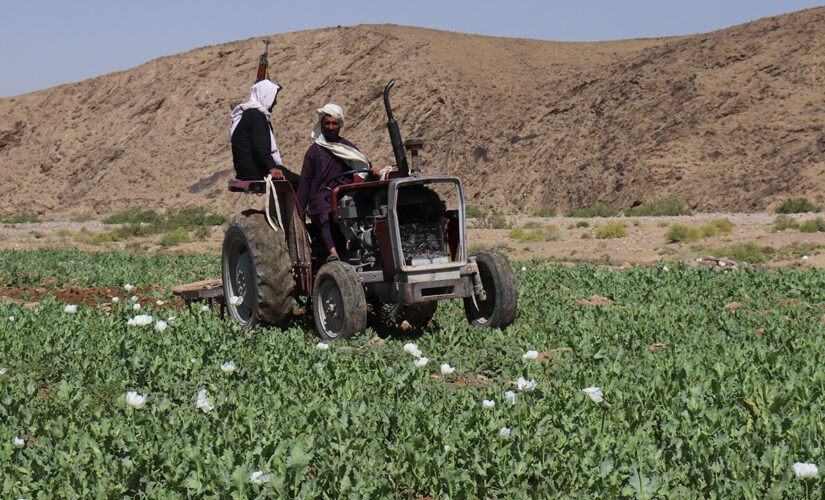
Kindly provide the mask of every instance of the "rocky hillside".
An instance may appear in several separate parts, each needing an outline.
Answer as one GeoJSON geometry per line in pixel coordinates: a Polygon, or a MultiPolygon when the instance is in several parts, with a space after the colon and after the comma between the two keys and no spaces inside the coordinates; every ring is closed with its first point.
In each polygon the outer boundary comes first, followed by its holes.
{"type": "MultiPolygon", "coordinates": [[[[542,206],[579,207],[601,202],[625,209],[655,197],[679,197],[698,210],[752,211],[769,208],[791,197],[804,197],[821,204],[825,201],[825,8],[816,8],[695,36],[592,43],[568,43],[489,37],[391,25],[362,25],[271,35],[270,76],[285,87],[272,118],[285,164],[298,172],[315,118],[314,109],[329,101],[343,105],[348,117],[342,135],[357,143],[377,166],[393,162],[380,91],[394,77],[393,104],[404,137],[424,138],[424,171],[462,175],[470,203],[495,206],[506,212],[530,212],[542,206]]],[[[201,48],[148,62],[133,69],[10,98],[0,99],[0,213],[32,212],[52,216],[110,213],[134,204],[160,209],[172,206],[201,205],[215,211],[232,212],[239,196],[226,192],[226,181],[233,176],[228,133],[230,107],[247,98],[263,43],[257,38],[201,48]]]]}

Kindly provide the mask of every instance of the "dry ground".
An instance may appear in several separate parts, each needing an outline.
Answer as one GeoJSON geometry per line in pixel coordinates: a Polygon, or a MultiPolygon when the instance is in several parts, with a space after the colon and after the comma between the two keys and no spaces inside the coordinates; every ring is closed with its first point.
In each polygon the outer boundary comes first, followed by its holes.
{"type": "MultiPolygon", "coordinates": [[[[503,249],[513,261],[535,258],[549,258],[568,262],[579,261],[607,262],[617,265],[627,262],[646,265],[661,260],[673,261],[710,255],[708,249],[749,242],[778,249],[794,244],[822,245],[822,248],[813,249],[806,261],[799,258],[772,260],[770,266],[787,265],[825,267],[825,235],[821,233],[802,233],[795,230],[773,231],[774,213],[710,213],[675,217],[649,217],[583,218],[509,216],[508,221],[516,228],[530,221],[556,226],[561,231],[558,239],[546,242],[521,244],[508,237],[508,230],[473,229],[474,219],[469,220],[468,242],[470,247],[479,246],[503,249]],[[664,235],[670,225],[676,223],[691,226],[704,225],[725,217],[733,224],[733,233],[728,236],[713,236],[694,243],[668,243],[664,235]],[[603,240],[594,238],[594,229],[612,221],[623,222],[628,233],[627,237],[603,240]],[[590,226],[586,228],[576,227],[576,222],[587,220],[590,226]]],[[[222,227],[215,227],[207,240],[186,243],[170,248],[162,248],[157,243],[161,235],[96,246],[75,242],[73,236],[83,228],[93,232],[103,232],[113,227],[94,220],[86,222],[55,221],[39,223],[3,224],[0,234],[0,249],[77,248],[84,250],[99,250],[114,249],[144,252],[196,252],[219,253],[223,234],[222,227]]],[[[813,218],[814,214],[795,216],[797,221],[813,218]]]]}

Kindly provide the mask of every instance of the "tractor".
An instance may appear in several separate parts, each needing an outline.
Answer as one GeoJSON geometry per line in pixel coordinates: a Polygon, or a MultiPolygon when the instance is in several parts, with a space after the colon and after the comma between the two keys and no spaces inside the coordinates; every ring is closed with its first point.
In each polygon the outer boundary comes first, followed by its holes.
{"type": "Polygon", "coordinates": [[[478,327],[504,328],[513,323],[517,312],[517,292],[514,271],[507,258],[497,251],[484,251],[467,256],[466,213],[462,180],[452,175],[425,175],[420,172],[418,152],[424,144],[420,138],[403,141],[388,98],[394,79],[384,88],[383,97],[388,119],[388,128],[396,165],[378,181],[362,181],[358,175],[331,190],[332,218],[346,240],[346,247],[338,249],[340,260],[327,261],[324,246],[302,214],[291,185],[284,180],[229,181],[229,191],[265,196],[263,210],[248,210],[230,219],[222,245],[222,278],[229,316],[249,329],[260,323],[285,327],[292,318],[294,300],[304,298],[313,317],[317,332],[324,341],[346,338],[366,330],[368,306],[383,325],[401,325],[405,321],[416,329],[424,328],[433,317],[439,300],[462,298],[468,322],[478,327]],[[409,151],[412,168],[406,162],[409,151]]]}

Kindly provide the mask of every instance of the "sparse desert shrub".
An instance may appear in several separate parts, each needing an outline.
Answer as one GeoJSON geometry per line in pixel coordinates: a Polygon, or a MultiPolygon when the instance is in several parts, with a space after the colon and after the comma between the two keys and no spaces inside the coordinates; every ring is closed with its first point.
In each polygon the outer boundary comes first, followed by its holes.
{"type": "Polygon", "coordinates": [[[530,221],[522,225],[523,229],[534,229],[539,228],[541,227],[541,223],[534,221],[530,221]]]}
{"type": "Polygon", "coordinates": [[[501,252],[507,254],[515,249],[503,243],[500,243],[494,246],[491,246],[483,244],[476,244],[469,247],[468,251],[468,255],[474,255],[482,251],[488,251],[493,250],[501,252]]]}
{"type": "Polygon", "coordinates": [[[28,223],[37,223],[44,222],[36,214],[26,213],[20,213],[22,214],[8,215],[0,215],[0,222],[5,223],[11,224],[28,223]]]}
{"type": "Polygon", "coordinates": [[[483,216],[487,211],[482,207],[475,205],[469,204],[465,204],[466,218],[479,218],[483,216]]]}
{"type": "Polygon", "coordinates": [[[722,219],[717,219],[712,222],[713,228],[714,226],[715,234],[720,235],[728,235],[732,234],[733,225],[728,219],[724,218],[722,219]]]}
{"type": "Polygon", "coordinates": [[[708,237],[716,235],[716,229],[712,224],[710,225],[704,225],[699,227],[700,232],[702,233],[702,237],[708,237]]]}
{"type": "Polygon", "coordinates": [[[613,207],[601,203],[585,208],[571,209],[564,213],[565,217],[577,217],[581,218],[602,217],[611,217],[618,216],[619,214],[618,210],[613,207]]]}
{"type": "Polygon", "coordinates": [[[137,205],[111,215],[101,220],[105,224],[116,224],[137,223],[156,224],[162,221],[162,216],[153,210],[144,210],[138,205],[137,205]]]}
{"type": "Polygon", "coordinates": [[[792,216],[783,214],[777,217],[774,222],[774,230],[779,231],[783,231],[789,229],[798,229],[799,225],[792,216]]]}
{"type": "Polygon", "coordinates": [[[175,246],[181,243],[189,241],[189,236],[187,231],[181,227],[180,227],[168,232],[162,236],[158,244],[164,247],[168,247],[175,246]]]}
{"type": "Polygon", "coordinates": [[[825,220],[819,217],[815,218],[804,221],[799,227],[799,231],[804,233],[825,232],[825,220]]]}
{"type": "Polygon", "coordinates": [[[509,238],[514,239],[519,243],[528,243],[549,241],[559,238],[560,233],[557,227],[553,225],[549,225],[544,227],[533,227],[528,230],[526,223],[525,226],[521,228],[512,229],[508,234],[509,238]]]}
{"type": "Polygon", "coordinates": [[[684,206],[683,202],[675,198],[661,199],[658,198],[644,203],[640,206],[629,209],[623,214],[626,216],[667,216],[690,215],[693,214],[688,208],[684,206]]]}
{"type": "Polygon", "coordinates": [[[70,222],[82,223],[87,222],[88,222],[94,219],[95,218],[89,215],[80,215],[82,216],[78,216],[72,217],[70,218],[70,222]]]}
{"type": "Polygon", "coordinates": [[[685,226],[678,224],[672,224],[664,236],[671,242],[692,242],[700,240],[702,237],[702,233],[699,228],[685,226]]]}
{"type": "Polygon", "coordinates": [[[811,212],[820,212],[822,208],[821,206],[815,206],[805,198],[800,198],[798,199],[792,199],[784,202],[776,208],[775,212],[778,214],[787,214],[811,212]]]}
{"type": "Polygon", "coordinates": [[[619,238],[627,236],[627,233],[625,229],[623,224],[616,222],[612,222],[600,227],[595,230],[595,237],[599,239],[608,239],[619,238]]]}
{"type": "Polygon", "coordinates": [[[533,213],[533,216],[540,217],[552,217],[556,216],[557,212],[556,207],[541,207],[533,213]]]}
{"type": "Polygon", "coordinates": [[[510,229],[512,226],[507,220],[505,216],[501,214],[494,208],[490,210],[482,212],[479,216],[475,218],[475,223],[472,227],[478,229],[510,229]]]}
{"type": "Polygon", "coordinates": [[[578,221],[575,226],[577,227],[581,227],[586,228],[590,226],[589,222],[585,221],[578,221]]]}
{"type": "Polygon", "coordinates": [[[762,247],[752,242],[741,244],[740,243],[717,249],[711,249],[710,252],[714,257],[726,257],[738,262],[759,263],[766,263],[767,259],[762,247]]]}

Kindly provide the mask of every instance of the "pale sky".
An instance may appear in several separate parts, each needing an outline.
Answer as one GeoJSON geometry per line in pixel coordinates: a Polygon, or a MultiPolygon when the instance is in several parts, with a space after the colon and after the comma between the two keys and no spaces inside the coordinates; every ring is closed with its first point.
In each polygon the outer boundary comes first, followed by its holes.
{"type": "Polygon", "coordinates": [[[425,0],[402,2],[390,0],[315,1],[142,0],[2,0],[0,7],[0,97],[6,97],[130,68],[158,57],[175,54],[203,46],[287,32],[341,25],[389,23],[487,35],[562,41],[590,41],[682,35],[712,31],[761,18],[823,5],[823,1],[787,0],[506,0],[497,2],[482,0],[425,0]]]}

